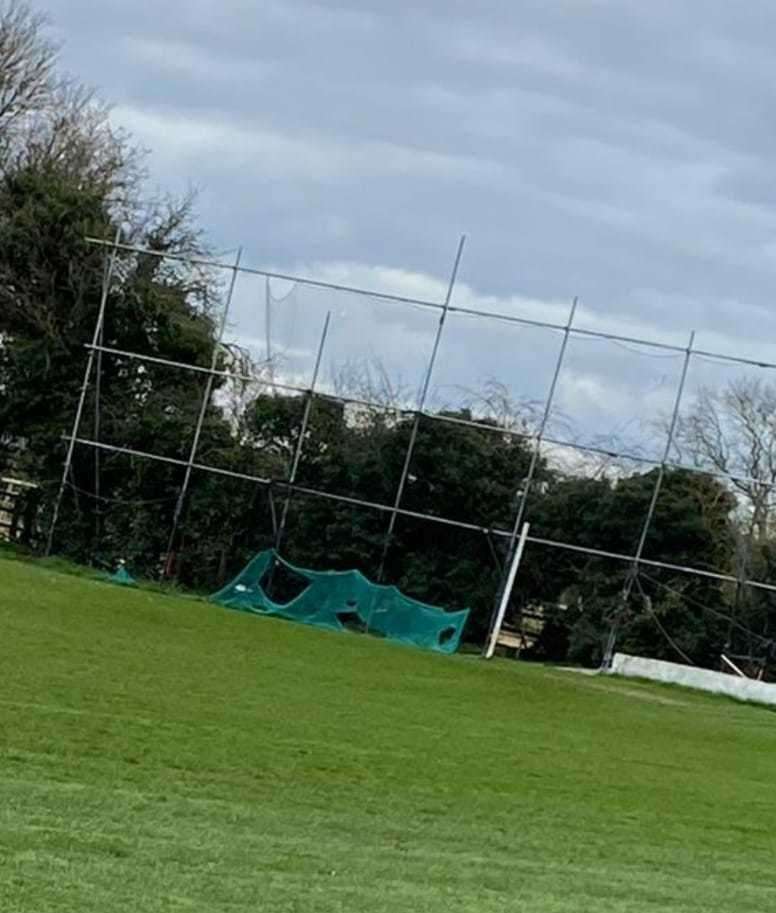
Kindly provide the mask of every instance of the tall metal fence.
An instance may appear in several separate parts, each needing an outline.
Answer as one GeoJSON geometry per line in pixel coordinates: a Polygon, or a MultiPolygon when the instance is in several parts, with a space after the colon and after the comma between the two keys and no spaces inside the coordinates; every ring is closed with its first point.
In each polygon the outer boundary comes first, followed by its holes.
{"type": "MultiPolygon", "coordinates": [[[[621,599],[626,606],[641,570],[655,568],[776,593],[776,584],[719,570],[655,559],[648,552],[649,535],[667,472],[675,468],[714,475],[726,485],[767,483],[737,475],[733,463],[729,468],[682,461],[677,444],[677,429],[690,384],[700,385],[707,365],[744,370],[773,370],[776,363],[696,347],[694,331],[680,344],[580,326],[577,300],[571,301],[565,320],[541,320],[498,309],[468,306],[455,298],[466,237],[460,238],[443,292],[437,300],[392,294],[248,267],[239,252],[233,263],[165,254],[122,243],[118,235],[113,240],[87,239],[106,250],[102,297],[88,353],[78,403],[68,438],[64,467],[48,534],[48,551],[52,548],[76,446],[85,446],[99,453],[118,453],[179,467],[183,474],[168,535],[168,556],[173,553],[195,473],[243,480],[285,495],[277,520],[279,544],[287,534],[286,525],[290,496],[328,500],[383,514],[385,522],[379,578],[383,573],[399,517],[487,534],[506,543],[509,568],[525,523],[531,520],[531,504],[539,466],[548,454],[570,461],[609,460],[656,469],[651,499],[643,516],[635,519],[634,550],[623,553],[547,536],[535,528],[524,538],[526,548],[546,548],[620,562],[627,571],[621,599]],[[227,279],[214,348],[208,360],[195,364],[179,362],[106,344],[103,334],[110,295],[120,257],[140,255],[159,258],[182,267],[221,271],[227,279]],[[511,523],[500,526],[458,517],[430,515],[407,508],[406,495],[422,421],[521,438],[531,448],[528,474],[515,481],[516,503],[511,523]],[[670,384],[674,387],[660,431],[650,430],[651,443],[659,436],[659,447],[634,449],[593,435],[563,434],[563,423],[557,423],[557,399],[578,346],[601,343],[631,350],[634,359],[646,354],[673,360],[670,384]],[[389,409],[411,421],[407,451],[390,500],[382,501],[301,484],[299,474],[312,408],[317,400],[334,401],[352,409],[389,409]],[[102,439],[99,420],[88,430],[83,417],[88,397],[99,406],[101,359],[115,357],[187,373],[203,382],[202,393],[192,414],[190,439],[184,456],[137,448],[128,443],[102,439]],[[545,371],[543,392],[535,396],[533,422],[496,421],[477,408],[469,416],[434,407],[435,379],[442,370],[455,373],[455,359],[466,353],[466,329],[472,320],[491,329],[495,346],[510,332],[551,334],[557,348],[545,371]],[[301,423],[287,477],[278,480],[240,472],[204,461],[200,449],[203,421],[214,396],[215,382],[254,383],[304,400],[301,423]],[[399,326],[406,329],[405,341],[397,347],[378,384],[368,384],[362,397],[336,384],[336,373],[353,369],[366,340],[352,330],[353,314],[369,311],[373,332],[381,333],[380,317],[390,309],[400,312],[399,326]],[[259,356],[261,373],[218,367],[220,347],[235,337],[230,319],[239,296],[255,301],[254,334],[243,334],[239,340],[259,356]],[[283,295],[294,295],[280,327],[271,302],[283,295]],[[272,346],[284,337],[285,361],[276,365],[272,346]],[[391,386],[410,361],[413,365],[404,383],[391,386]],[[453,361],[444,362],[448,337],[454,350],[453,361]],[[312,359],[299,359],[299,352],[314,352],[312,359]]],[[[615,645],[617,625],[613,625],[605,661],[610,661],[615,645]]],[[[521,393],[509,387],[505,395],[521,393]]]]}

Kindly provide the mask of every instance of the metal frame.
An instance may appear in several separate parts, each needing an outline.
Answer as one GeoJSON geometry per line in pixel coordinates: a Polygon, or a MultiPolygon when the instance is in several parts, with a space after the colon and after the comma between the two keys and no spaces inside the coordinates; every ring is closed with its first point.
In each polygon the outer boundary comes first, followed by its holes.
{"type": "MultiPolygon", "coordinates": [[[[566,325],[458,306],[451,304],[466,237],[460,239],[445,298],[440,302],[384,293],[241,266],[239,253],[234,265],[215,260],[153,251],[121,242],[119,232],[113,241],[89,238],[90,243],[110,249],[99,310],[92,342],[86,346],[88,357],[71,433],[66,438],[67,446],[61,483],[55,501],[47,543],[47,554],[52,550],[56,526],[76,444],[181,466],[187,472],[178,499],[170,537],[171,554],[194,470],[245,480],[267,487],[270,500],[274,490],[283,490],[286,496],[280,523],[271,504],[278,545],[283,537],[291,495],[320,498],[386,513],[389,517],[380,569],[382,575],[397,517],[404,516],[502,538],[508,542],[507,582],[513,582],[517,567],[517,535],[523,529],[519,544],[558,549],[595,558],[607,558],[626,563],[630,569],[623,591],[623,606],[627,603],[640,566],[659,568],[776,593],[776,585],[708,570],[644,558],[645,547],[667,468],[707,474],[728,481],[758,481],[669,460],[691,358],[695,357],[776,370],[776,364],[727,354],[694,349],[694,333],[686,347],[657,341],[572,326],[578,305],[575,298],[566,325]],[[109,293],[117,258],[120,253],[146,255],[190,265],[231,271],[232,279],[218,339],[220,344],[237,276],[243,273],[285,280],[392,303],[439,310],[440,319],[416,407],[391,406],[333,394],[316,388],[330,318],[327,314],[310,388],[277,382],[273,376],[267,383],[268,391],[298,392],[308,396],[291,467],[287,480],[270,479],[209,466],[196,460],[202,426],[216,377],[256,382],[262,378],[217,368],[217,343],[210,368],[182,363],[103,345],[102,334],[109,293]],[[665,449],[661,460],[548,436],[546,431],[570,336],[610,340],[684,355],[684,361],[665,449]],[[538,430],[532,434],[487,421],[439,415],[426,411],[426,403],[446,320],[450,313],[466,314],[487,320],[558,331],[564,335],[538,430]],[[527,528],[528,500],[543,444],[633,461],[658,467],[658,474],[635,554],[623,554],[530,535],[527,528]],[[430,515],[401,507],[421,418],[534,441],[532,455],[512,528],[507,530],[430,515]],[[95,360],[106,354],[207,374],[207,384],[188,460],[166,457],[78,435],[95,360]],[[414,417],[404,464],[393,504],[385,504],[297,485],[296,479],[314,398],[357,404],[414,417]]],[[[616,624],[612,625],[608,654],[613,653],[616,624]]],[[[508,592],[506,585],[501,590],[501,602],[508,592]]]]}
{"type": "MultiPolygon", "coordinates": [[[[437,302],[354,287],[256,268],[241,266],[237,272],[293,282],[308,286],[350,293],[397,303],[408,304],[438,310],[445,310],[445,302],[437,302]]],[[[141,254],[190,265],[222,270],[232,270],[234,265],[220,261],[150,250],[138,246],[87,237],[85,242],[127,253],[141,254]]],[[[602,339],[672,352],[682,355],[687,351],[685,346],[654,340],[576,327],[569,332],[576,336],[602,339]]],[[[458,313],[521,325],[566,332],[566,325],[505,314],[457,306],[450,304],[446,309],[448,313],[458,313]]],[[[730,354],[697,349],[693,351],[693,356],[769,369],[776,369],[776,362],[762,361],[730,354]]]]}
{"type": "Polygon", "coordinates": [[[545,402],[542,418],[534,440],[528,471],[522,482],[522,488],[508,548],[507,557],[490,624],[490,634],[483,651],[484,658],[491,658],[513,587],[514,577],[511,570],[519,550],[518,564],[525,546],[524,537],[518,542],[518,535],[522,526],[525,530],[524,519],[530,493],[541,454],[541,448],[550,418],[554,400],[579,300],[575,297],[572,302],[550,385],[545,402]]]}
{"type": "Polygon", "coordinates": [[[196,457],[204,421],[211,402],[215,371],[227,324],[229,312],[237,280],[243,248],[238,248],[225,303],[211,357],[210,369],[207,378],[183,481],[176,504],[168,542],[165,566],[165,576],[170,576],[173,569],[175,541],[189,488],[193,467],[196,457]]]}
{"type": "Polygon", "coordinates": [[[460,238],[440,317],[424,379],[419,396],[401,475],[397,489],[393,507],[385,537],[377,577],[378,582],[382,582],[386,562],[396,523],[397,515],[403,496],[417,439],[422,414],[424,410],[444,328],[467,236],[463,235],[460,238]]]}
{"type": "Polygon", "coordinates": [[[289,510],[305,440],[315,396],[315,391],[331,319],[331,311],[327,311],[318,348],[310,387],[307,394],[301,424],[288,478],[288,488],[275,541],[276,551],[280,550],[285,529],[289,510]]]}
{"type": "Polygon", "coordinates": [[[521,527],[526,530],[523,521],[542,449],[542,444],[552,412],[552,408],[571,333],[579,299],[575,297],[572,302],[551,381],[538,430],[535,436],[528,471],[523,481],[520,496],[507,552],[507,556],[489,626],[489,635],[485,642],[482,655],[488,660],[492,657],[514,585],[514,575],[511,570],[515,565],[515,555],[519,564],[525,548],[525,539],[522,535],[518,544],[518,537],[521,527]]]}
{"type": "MultiPolygon", "coordinates": [[[[273,379],[265,379],[249,374],[224,370],[212,370],[204,366],[190,364],[116,348],[86,343],[83,348],[133,360],[166,366],[192,372],[209,374],[229,380],[263,383],[269,390],[305,394],[309,393],[309,387],[278,382],[273,379]]],[[[652,457],[591,444],[551,437],[544,433],[543,442],[560,448],[659,467],[663,461],[652,457]]],[[[469,420],[458,417],[425,411],[420,411],[421,417],[434,422],[463,426],[492,433],[532,441],[536,434],[484,421],[469,420]]],[[[403,407],[332,393],[318,389],[315,397],[347,405],[356,405],[413,416],[418,411],[409,406],[403,407]]],[[[679,469],[703,474],[723,480],[736,481],[768,488],[776,488],[776,484],[739,475],[668,460],[665,464],[666,469],[679,469]]]]}
{"type": "Polygon", "coordinates": [[[650,502],[642,528],[631,568],[623,587],[620,610],[615,617],[610,629],[602,661],[602,668],[607,669],[611,668],[615,650],[617,632],[623,615],[626,610],[634,585],[638,580],[639,567],[643,554],[647,538],[653,519],[665,475],[666,464],[672,447],[682,399],[693,350],[695,331],[693,330],[690,334],[680,377],[662,459],[659,466],[650,502]]]}
{"type": "MultiPolygon", "coordinates": [[[[255,483],[271,489],[286,489],[303,496],[315,497],[391,514],[394,506],[351,496],[347,496],[260,476],[229,470],[200,463],[193,463],[193,469],[211,474],[255,483]]],[[[525,540],[528,544],[564,550],[594,558],[606,558],[632,564],[635,556],[546,538],[529,534],[525,540]]],[[[399,507],[397,515],[483,534],[488,534],[506,539],[511,538],[511,530],[477,524],[424,513],[399,507]]],[[[187,461],[126,447],[121,447],[85,438],[76,438],[75,443],[83,446],[96,447],[111,452],[182,467],[188,466],[187,461]]],[[[689,575],[693,575],[735,584],[738,580],[737,576],[641,557],[640,564],[648,567],[659,568],[689,575]]],[[[746,586],[776,593],[776,584],[770,584],[763,581],[744,580],[746,586]]]]}
{"type": "Polygon", "coordinates": [[[104,271],[101,297],[91,346],[88,356],[71,432],[64,462],[63,471],[58,491],[54,503],[45,551],[47,557],[51,554],[53,547],[53,540],[64,494],[70,472],[76,439],[80,427],[98,345],[103,329],[110,287],[120,245],[121,229],[118,228],[110,254],[106,254],[107,267],[104,271]]]}
{"type": "Polygon", "coordinates": [[[546,399],[542,417],[538,430],[535,436],[528,472],[523,482],[521,496],[510,542],[510,553],[514,550],[519,530],[522,525],[540,456],[544,437],[550,418],[556,391],[567,349],[572,327],[578,304],[578,300],[575,296],[572,303],[555,367],[546,399]]]}

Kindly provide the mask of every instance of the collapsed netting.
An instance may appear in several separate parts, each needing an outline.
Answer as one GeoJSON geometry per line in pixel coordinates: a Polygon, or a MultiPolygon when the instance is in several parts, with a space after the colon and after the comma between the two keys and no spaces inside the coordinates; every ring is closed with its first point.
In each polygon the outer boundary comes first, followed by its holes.
{"type": "Polygon", "coordinates": [[[294,566],[279,556],[275,550],[266,550],[259,553],[232,582],[211,597],[212,601],[240,611],[283,618],[331,630],[356,630],[430,650],[450,654],[458,649],[470,610],[451,612],[409,598],[393,586],[384,586],[373,583],[358,571],[315,571],[294,566]]]}

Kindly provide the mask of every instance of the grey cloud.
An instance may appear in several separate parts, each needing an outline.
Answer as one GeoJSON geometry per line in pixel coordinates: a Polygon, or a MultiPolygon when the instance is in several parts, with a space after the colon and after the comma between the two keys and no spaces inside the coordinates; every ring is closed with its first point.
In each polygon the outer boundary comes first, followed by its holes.
{"type": "MultiPolygon", "coordinates": [[[[512,307],[512,295],[546,302],[547,311],[578,293],[597,320],[643,326],[656,335],[682,339],[693,325],[704,340],[767,357],[776,322],[771,290],[776,283],[776,203],[771,172],[776,133],[773,111],[776,62],[771,49],[776,10],[767,0],[677,3],[672,0],[485,0],[476,4],[447,0],[399,5],[379,0],[320,2],[221,0],[216,16],[211,0],[138,1],[44,0],[65,43],[63,61],[117,103],[116,116],[155,151],[149,163],[155,180],[175,190],[194,182],[202,187],[201,214],[217,247],[245,244],[250,261],[284,268],[388,267],[445,281],[459,231],[471,235],[460,278],[478,296],[495,296],[512,307]]],[[[619,427],[635,407],[639,381],[663,404],[660,362],[644,372],[612,354],[605,366],[597,356],[579,357],[563,397],[603,429],[601,402],[619,427]]],[[[509,333],[495,341],[462,333],[450,338],[451,364],[461,365],[465,384],[497,371],[532,396],[543,386],[551,349],[537,345],[530,351],[509,333]]],[[[403,324],[381,328],[394,363],[401,361],[403,324]]],[[[439,386],[455,383],[447,368],[439,386]]]]}

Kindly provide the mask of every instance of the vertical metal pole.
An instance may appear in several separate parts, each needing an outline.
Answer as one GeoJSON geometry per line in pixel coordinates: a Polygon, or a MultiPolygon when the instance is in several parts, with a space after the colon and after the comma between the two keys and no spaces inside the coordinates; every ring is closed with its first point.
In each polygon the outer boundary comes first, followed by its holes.
{"type": "MultiPolygon", "coordinates": [[[[207,377],[197,422],[183,481],[176,504],[168,543],[164,574],[170,576],[173,562],[175,541],[189,487],[204,422],[211,399],[215,376],[210,372],[207,377]]],[[[234,293],[242,255],[242,247],[240,247],[236,256],[225,304],[211,358],[210,370],[215,372],[218,362],[219,350],[226,330],[228,315],[234,293]]]]}
{"type": "Polygon", "coordinates": [[[421,416],[425,406],[440,344],[466,240],[466,235],[461,235],[459,242],[431,353],[413,422],[404,463],[392,509],[388,527],[384,541],[381,559],[376,580],[382,582],[387,557],[396,522],[397,514],[404,492],[418,435],[421,416]]]}
{"type": "MultiPolygon", "coordinates": [[[[101,461],[102,453],[100,448],[94,448],[94,484],[95,506],[95,547],[99,548],[102,527],[101,522],[101,461]]],[[[96,357],[95,382],[95,401],[94,424],[93,432],[95,441],[99,443],[101,439],[101,397],[103,352],[98,349],[96,357]]],[[[98,346],[104,346],[104,320],[99,331],[98,346]]],[[[107,272],[107,261],[104,268],[107,272]]]]}
{"type": "Polygon", "coordinates": [[[512,592],[516,576],[524,551],[529,530],[530,524],[524,522],[520,535],[509,569],[506,583],[503,589],[495,622],[491,630],[484,657],[489,660],[493,657],[508,605],[512,592]]]}
{"type": "Polygon", "coordinates": [[[276,539],[278,532],[278,528],[277,515],[271,483],[267,490],[267,494],[270,511],[270,516],[274,541],[276,539]]]}
{"type": "MultiPolygon", "coordinates": [[[[517,538],[523,522],[531,489],[541,454],[541,447],[551,415],[552,408],[578,304],[578,297],[573,298],[550,386],[548,392],[542,417],[535,439],[528,470],[523,482],[523,488],[509,542],[507,564],[509,564],[517,546],[517,538]]],[[[503,576],[497,599],[497,607],[501,603],[506,585],[506,580],[503,576]]],[[[498,607],[491,616],[491,628],[495,629],[498,607]]]]}
{"type": "Polygon", "coordinates": [[[573,323],[578,305],[578,298],[575,297],[572,302],[562,341],[546,401],[544,410],[535,440],[528,471],[524,481],[521,497],[510,540],[510,552],[514,550],[517,536],[523,522],[528,500],[541,454],[541,446],[550,418],[558,383],[566,353],[573,323]]]}
{"type": "Polygon", "coordinates": [[[272,316],[272,301],[270,277],[266,275],[265,280],[265,346],[267,370],[269,374],[270,383],[274,392],[275,375],[273,361],[273,357],[271,337],[272,328],[271,324],[272,316]]]}
{"type": "MultiPolygon", "coordinates": [[[[327,311],[317,353],[311,385],[307,395],[298,437],[288,478],[288,484],[292,487],[295,483],[303,449],[304,441],[308,427],[315,395],[315,391],[331,319],[331,311],[327,311]]],[[[293,493],[293,489],[289,488],[286,496],[276,537],[275,548],[279,551],[285,530],[289,508],[293,493]]]]}
{"type": "Polygon", "coordinates": [[[71,469],[76,440],[82,419],[86,397],[91,377],[95,356],[95,348],[99,343],[105,315],[110,287],[116,262],[121,234],[121,227],[117,228],[114,242],[107,268],[104,273],[101,297],[91,346],[88,356],[75,415],[66,453],[61,481],[55,500],[47,538],[45,554],[50,556],[53,546],[53,541],[66,485],[71,469]]]}
{"type": "Polygon", "coordinates": [[[601,667],[607,669],[611,667],[616,643],[616,636],[620,618],[625,610],[638,574],[639,567],[665,476],[666,466],[669,460],[690,363],[692,357],[695,335],[695,331],[691,331],[682,369],[665,446],[648,509],[631,567],[622,590],[620,609],[611,626],[601,667]]]}
{"type": "Polygon", "coordinates": [[[265,335],[266,357],[268,365],[271,361],[271,294],[270,277],[266,275],[265,280],[265,335]]]}

